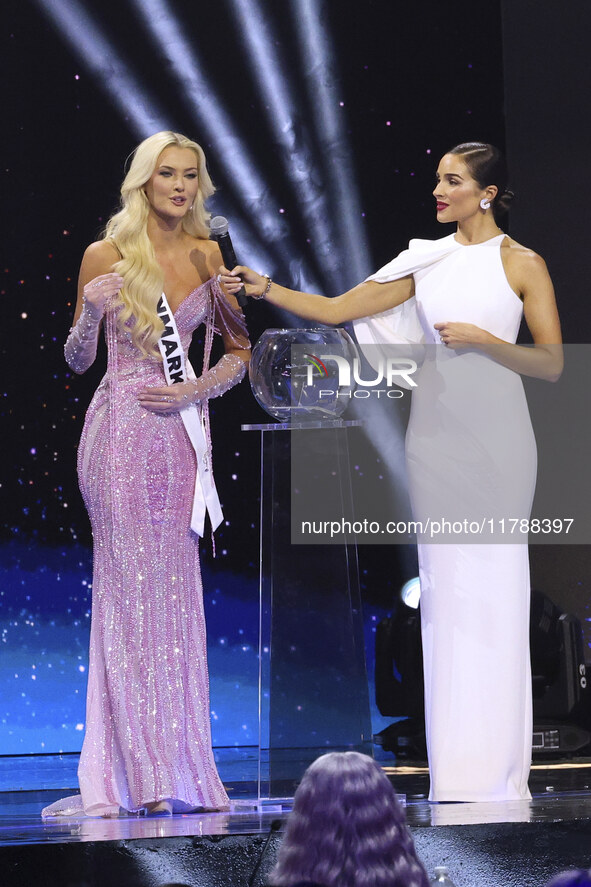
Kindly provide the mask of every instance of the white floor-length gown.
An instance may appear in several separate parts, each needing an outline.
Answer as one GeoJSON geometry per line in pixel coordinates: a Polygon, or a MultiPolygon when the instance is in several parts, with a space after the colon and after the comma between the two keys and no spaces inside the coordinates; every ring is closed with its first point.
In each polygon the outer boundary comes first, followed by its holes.
{"type": "Polygon", "coordinates": [[[531,679],[529,648],[529,570],[526,525],[513,523],[529,516],[535,486],[536,446],[520,376],[475,349],[452,350],[441,344],[434,323],[455,321],[474,324],[505,341],[516,342],[523,311],[522,302],[507,282],[500,251],[505,234],[480,244],[462,245],[451,235],[437,241],[417,241],[369,279],[384,282],[413,274],[416,296],[400,307],[354,323],[357,337],[371,362],[381,347],[406,342],[425,342],[423,363],[417,375],[406,442],[407,469],[413,517],[430,528],[418,538],[427,743],[431,784],[430,801],[480,801],[529,799],[527,782],[531,760],[532,722],[531,679]],[[446,520],[457,531],[432,537],[433,522],[446,520]]]}

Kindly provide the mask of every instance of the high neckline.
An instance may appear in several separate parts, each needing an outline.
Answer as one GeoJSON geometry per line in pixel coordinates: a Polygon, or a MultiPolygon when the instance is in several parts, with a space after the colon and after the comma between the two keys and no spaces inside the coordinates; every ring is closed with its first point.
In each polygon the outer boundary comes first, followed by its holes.
{"type": "Polygon", "coordinates": [[[492,242],[498,239],[503,238],[507,236],[504,232],[500,232],[499,234],[480,242],[474,243],[463,243],[458,241],[455,234],[451,235],[456,244],[462,247],[472,247],[481,246],[492,242]]]}

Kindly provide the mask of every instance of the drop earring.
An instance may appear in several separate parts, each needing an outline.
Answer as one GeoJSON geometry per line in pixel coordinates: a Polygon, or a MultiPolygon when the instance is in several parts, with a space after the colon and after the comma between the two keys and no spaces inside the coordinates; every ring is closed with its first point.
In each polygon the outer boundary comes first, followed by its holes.
{"type": "Polygon", "coordinates": [[[490,208],[491,204],[490,200],[487,198],[483,198],[480,202],[480,208],[484,211],[488,210],[490,208]]]}

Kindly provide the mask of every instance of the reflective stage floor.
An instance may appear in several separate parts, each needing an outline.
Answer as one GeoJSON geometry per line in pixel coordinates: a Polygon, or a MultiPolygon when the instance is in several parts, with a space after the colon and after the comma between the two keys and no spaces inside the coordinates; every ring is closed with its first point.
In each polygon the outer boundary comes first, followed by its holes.
{"type": "MultiPolygon", "coordinates": [[[[290,806],[287,800],[257,806],[254,800],[254,781],[241,779],[227,785],[234,804],[230,813],[191,814],[160,818],[129,816],[109,820],[83,817],[42,821],[39,814],[42,807],[69,792],[60,787],[15,790],[14,785],[26,782],[27,767],[41,766],[46,776],[37,775],[37,786],[52,782],[50,762],[5,758],[0,760],[0,786],[13,785],[13,789],[0,792],[0,882],[3,887],[30,884],[66,887],[88,887],[108,880],[113,887],[158,887],[172,883],[202,887],[247,884],[273,820],[286,820],[290,806]]],[[[591,868],[591,758],[534,765],[530,780],[531,802],[430,804],[426,799],[429,775],[423,763],[394,766],[386,759],[381,763],[406,803],[407,818],[420,856],[431,875],[436,865],[447,865],[456,887],[541,887],[557,872],[570,867],[591,868]]],[[[254,884],[263,884],[281,839],[281,831],[273,833],[263,867],[254,884]]],[[[253,760],[235,760],[236,772],[253,769],[253,760]]]]}

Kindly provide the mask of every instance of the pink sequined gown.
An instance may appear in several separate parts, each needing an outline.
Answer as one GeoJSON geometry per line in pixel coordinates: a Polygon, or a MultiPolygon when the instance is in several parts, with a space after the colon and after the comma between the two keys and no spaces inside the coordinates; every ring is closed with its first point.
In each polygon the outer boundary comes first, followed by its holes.
{"type": "MultiPolygon", "coordinates": [[[[206,634],[197,536],[189,529],[197,460],[179,414],[159,415],[141,407],[136,397],[141,388],[166,385],[161,362],[140,360],[129,336],[117,330],[111,311],[104,320],[109,348],[109,368],[89,407],[78,453],[79,483],[93,528],[94,562],[86,730],[79,766],[80,799],[66,799],[44,811],[44,815],[74,812],[77,805],[88,815],[105,815],[123,808],[131,812],[159,799],[174,799],[175,812],[199,807],[224,809],[229,803],[214,762],[211,743],[206,634]]],[[[214,325],[227,329],[242,348],[247,336],[242,317],[231,310],[214,282],[209,281],[187,296],[174,315],[186,354],[194,329],[206,322],[206,363],[214,325]]]]}

